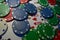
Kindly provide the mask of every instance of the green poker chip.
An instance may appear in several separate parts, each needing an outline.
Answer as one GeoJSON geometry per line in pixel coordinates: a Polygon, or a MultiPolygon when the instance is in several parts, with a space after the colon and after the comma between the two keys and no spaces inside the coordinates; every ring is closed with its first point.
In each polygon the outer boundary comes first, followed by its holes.
{"type": "Polygon", "coordinates": [[[48,5],[48,1],[46,0],[38,0],[38,3],[43,6],[47,6],[48,5]]]}
{"type": "Polygon", "coordinates": [[[2,17],[6,16],[9,12],[10,10],[8,5],[6,4],[0,3],[0,17],[2,17]]]}
{"type": "Polygon", "coordinates": [[[40,37],[44,40],[48,40],[45,38],[50,38],[50,39],[54,37],[55,33],[55,32],[54,28],[49,24],[47,23],[43,23],[39,25],[38,26],[37,28],[39,36],[40,37]]]}
{"type": "Polygon", "coordinates": [[[57,4],[55,7],[54,5],[54,9],[56,13],[56,14],[60,15],[60,8],[57,4]]]}
{"type": "Polygon", "coordinates": [[[55,15],[51,18],[47,19],[49,24],[53,26],[55,26],[59,23],[58,19],[56,15],[55,15]]]}
{"type": "Polygon", "coordinates": [[[50,24],[46,23],[44,27],[45,27],[44,30],[45,35],[44,33],[44,35],[48,38],[52,38],[51,39],[53,38],[55,34],[55,30],[50,24]]]}
{"type": "Polygon", "coordinates": [[[40,40],[38,33],[37,34],[36,30],[32,29],[30,29],[30,31],[26,34],[23,36],[22,40],[40,40]]]}
{"type": "Polygon", "coordinates": [[[4,1],[5,0],[0,0],[0,3],[4,1]]]}
{"type": "Polygon", "coordinates": [[[40,24],[39,26],[38,24],[37,31],[38,33],[40,38],[45,39],[44,33],[43,32],[44,28],[44,24],[40,24]]]}

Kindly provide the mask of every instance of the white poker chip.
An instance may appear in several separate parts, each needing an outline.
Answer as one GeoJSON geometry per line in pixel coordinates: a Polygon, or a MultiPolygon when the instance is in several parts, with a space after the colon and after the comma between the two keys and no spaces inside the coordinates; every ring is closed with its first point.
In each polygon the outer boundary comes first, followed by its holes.
{"type": "Polygon", "coordinates": [[[1,36],[5,34],[8,28],[8,26],[4,20],[2,19],[0,19],[0,34],[1,36]]]}

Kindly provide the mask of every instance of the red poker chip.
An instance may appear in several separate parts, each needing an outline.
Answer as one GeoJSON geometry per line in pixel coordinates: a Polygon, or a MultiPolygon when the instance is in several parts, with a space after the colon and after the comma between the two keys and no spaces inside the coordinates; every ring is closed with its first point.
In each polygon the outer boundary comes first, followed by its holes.
{"type": "Polygon", "coordinates": [[[60,30],[58,30],[57,33],[58,36],[60,36],[60,30]]]}
{"type": "Polygon", "coordinates": [[[54,40],[59,40],[58,36],[56,36],[55,35],[54,40]]]}
{"type": "Polygon", "coordinates": [[[54,38],[54,40],[60,40],[60,30],[57,30],[57,34],[54,38]]]}
{"type": "Polygon", "coordinates": [[[60,36],[56,35],[54,38],[54,40],[60,40],[60,36]]]}
{"type": "Polygon", "coordinates": [[[12,12],[12,8],[10,8],[10,10],[9,14],[5,17],[4,16],[5,21],[7,21],[8,22],[13,20],[12,12]]]}
{"type": "Polygon", "coordinates": [[[48,0],[48,3],[52,4],[50,5],[55,5],[56,4],[56,0],[48,0]]]}
{"type": "Polygon", "coordinates": [[[20,2],[21,4],[26,3],[29,1],[27,0],[20,0],[20,2]]]}

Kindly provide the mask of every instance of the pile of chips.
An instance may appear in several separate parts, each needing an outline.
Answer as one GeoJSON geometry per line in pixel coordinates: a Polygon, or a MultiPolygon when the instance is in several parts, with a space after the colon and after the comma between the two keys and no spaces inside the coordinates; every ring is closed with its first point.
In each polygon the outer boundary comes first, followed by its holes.
{"type": "MultiPolygon", "coordinates": [[[[60,22],[60,0],[38,0],[38,2],[36,2],[38,4],[42,6],[39,6],[39,8],[36,7],[34,4],[30,3],[31,0],[0,0],[0,40],[2,37],[8,31],[8,26],[6,22],[12,22],[13,21],[13,23],[12,23],[12,29],[14,29],[12,30],[15,35],[19,37],[22,37],[22,40],[60,40],[60,23],[59,23],[60,22]],[[42,22],[41,23],[37,24],[37,27],[31,27],[29,21],[28,21],[28,16],[31,16],[31,17],[35,16],[39,12],[43,18],[47,20],[47,22],[44,22],[44,23],[42,22]],[[58,28],[55,28],[56,26],[58,26],[58,28]],[[42,8],[40,9],[40,8],[42,8]],[[38,11],[39,10],[39,11],[38,11]]],[[[33,19],[36,20],[36,18],[33,19]]],[[[35,23],[36,24],[36,23],[35,23]]]]}

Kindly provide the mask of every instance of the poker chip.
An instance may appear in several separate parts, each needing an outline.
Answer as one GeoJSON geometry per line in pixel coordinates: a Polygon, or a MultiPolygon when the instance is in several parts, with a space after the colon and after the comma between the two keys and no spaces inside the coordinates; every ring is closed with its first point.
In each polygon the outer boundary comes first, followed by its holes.
{"type": "Polygon", "coordinates": [[[28,21],[27,20],[21,21],[17,21],[15,20],[12,24],[12,28],[14,33],[18,36],[20,37],[24,36],[24,34],[28,32],[30,28],[30,25],[28,21]]]}
{"type": "Polygon", "coordinates": [[[28,18],[28,13],[24,10],[26,9],[19,8],[15,8],[12,13],[13,17],[17,20],[24,20],[28,18]]]}
{"type": "Polygon", "coordinates": [[[0,3],[4,1],[5,0],[0,0],[0,3]]]}
{"type": "Polygon", "coordinates": [[[58,36],[55,36],[53,40],[59,40],[58,36]]]}
{"type": "Polygon", "coordinates": [[[43,39],[47,39],[45,37],[52,39],[53,38],[55,34],[55,30],[50,24],[46,23],[41,23],[43,24],[39,24],[37,28],[39,36],[43,39]]]}
{"type": "Polygon", "coordinates": [[[47,19],[49,24],[53,25],[51,26],[56,26],[59,22],[58,18],[56,16],[52,16],[54,17],[47,19]]]}
{"type": "Polygon", "coordinates": [[[20,4],[20,0],[6,0],[6,3],[11,7],[16,7],[20,4]]]}
{"type": "Polygon", "coordinates": [[[56,0],[48,0],[48,3],[52,4],[50,5],[55,5],[56,4],[56,0]]]}
{"type": "Polygon", "coordinates": [[[48,6],[48,1],[46,0],[38,0],[38,3],[43,6],[48,6]]]}
{"type": "Polygon", "coordinates": [[[45,30],[44,34],[45,32],[45,36],[48,36],[46,37],[51,39],[54,38],[55,33],[55,29],[49,24],[46,24],[44,30],[45,30]]]}
{"type": "Polygon", "coordinates": [[[1,3],[0,4],[0,17],[3,17],[5,16],[9,13],[10,9],[9,11],[9,6],[5,4],[1,3]]]}
{"type": "Polygon", "coordinates": [[[26,3],[30,0],[20,0],[20,2],[21,4],[26,3]]]}
{"type": "Polygon", "coordinates": [[[11,8],[9,13],[5,18],[4,16],[4,21],[5,19],[8,23],[9,22],[13,20],[12,12],[12,9],[11,8]]]}
{"type": "Polygon", "coordinates": [[[53,16],[54,15],[52,9],[48,7],[43,8],[40,12],[41,14],[44,18],[49,18],[53,16]]]}
{"type": "Polygon", "coordinates": [[[8,28],[8,26],[4,20],[2,19],[0,19],[0,36],[3,36],[6,32],[8,28]]]}
{"type": "Polygon", "coordinates": [[[57,34],[54,38],[54,40],[60,40],[60,30],[57,30],[57,34]]]}
{"type": "Polygon", "coordinates": [[[56,14],[60,15],[60,8],[57,4],[55,7],[54,5],[54,9],[56,13],[56,14]]]}
{"type": "Polygon", "coordinates": [[[39,36],[35,29],[30,29],[30,31],[22,37],[22,40],[41,40],[39,37],[39,36]]]}
{"type": "Polygon", "coordinates": [[[60,38],[60,30],[57,30],[57,34],[60,38]]]}
{"type": "Polygon", "coordinates": [[[37,13],[37,9],[36,6],[30,3],[26,3],[25,6],[26,11],[31,15],[35,15],[37,13]]]}
{"type": "Polygon", "coordinates": [[[39,34],[39,38],[40,37],[43,39],[45,39],[44,33],[43,32],[44,28],[44,24],[39,24],[37,28],[37,33],[39,34]]]}

